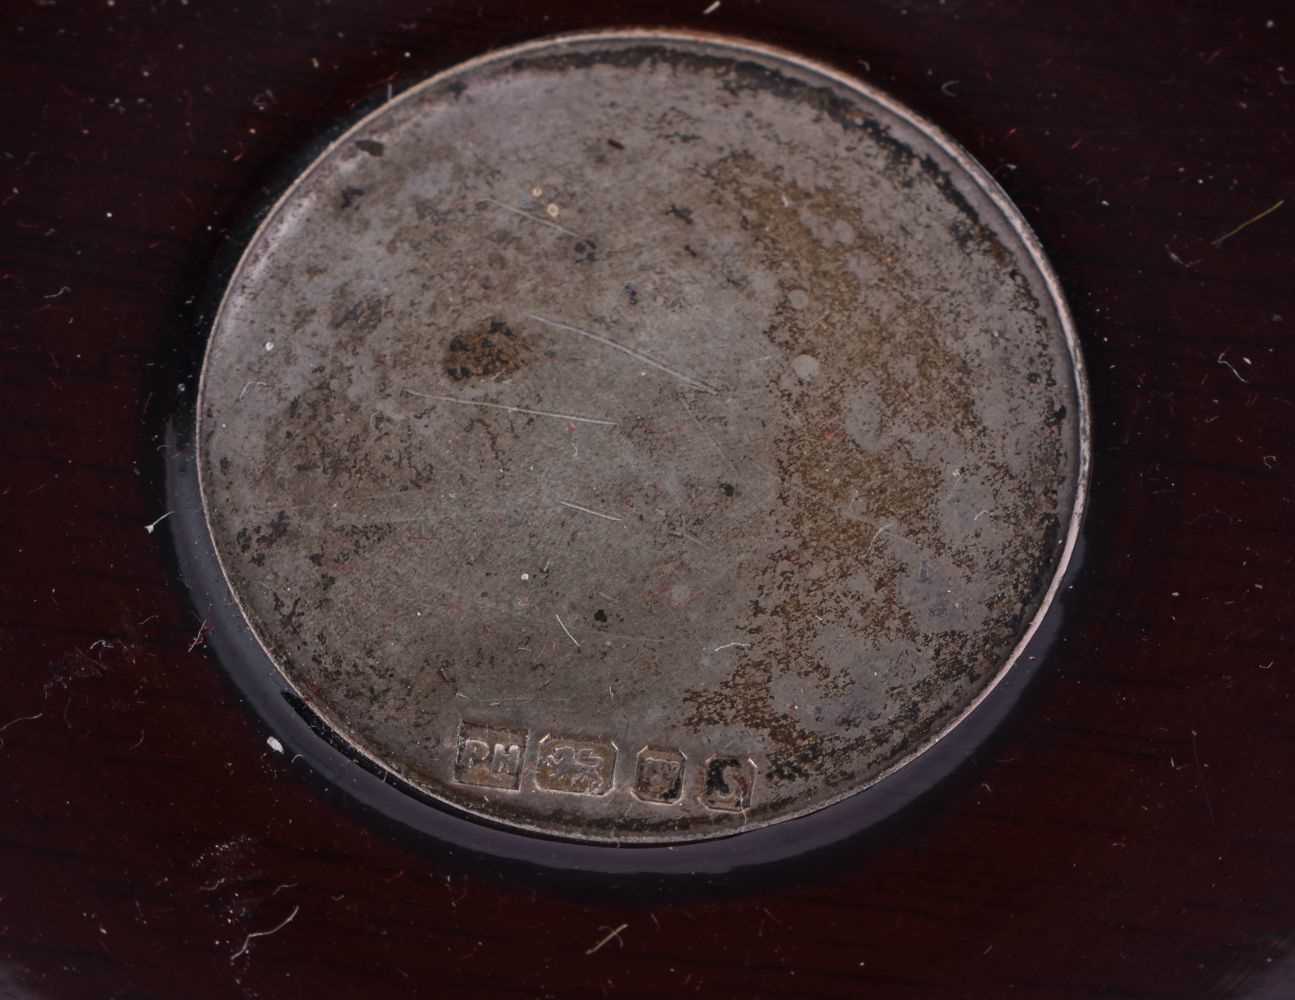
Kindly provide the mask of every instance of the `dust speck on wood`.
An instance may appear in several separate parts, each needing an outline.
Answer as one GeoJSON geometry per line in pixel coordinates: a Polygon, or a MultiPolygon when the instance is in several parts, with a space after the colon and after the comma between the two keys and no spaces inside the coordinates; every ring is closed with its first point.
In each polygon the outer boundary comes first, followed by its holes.
{"type": "Polygon", "coordinates": [[[614,940],[617,942],[618,946],[623,947],[623,942],[621,935],[628,927],[628,923],[622,923],[609,931],[585,952],[586,956],[592,956],[605,947],[614,940]]]}

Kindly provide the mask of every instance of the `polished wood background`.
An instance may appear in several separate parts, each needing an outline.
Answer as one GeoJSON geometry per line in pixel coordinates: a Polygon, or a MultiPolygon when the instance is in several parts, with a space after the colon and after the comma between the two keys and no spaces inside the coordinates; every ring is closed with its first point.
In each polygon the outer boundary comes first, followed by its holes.
{"type": "Polygon", "coordinates": [[[811,996],[1076,998],[1295,997],[1295,609],[1289,595],[1295,551],[1295,16],[1288,4],[760,0],[665,2],[272,2],[4,0],[0,24],[0,524],[0,997],[811,996]],[[195,352],[195,304],[255,212],[328,131],[399,87],[489,48],[567,29],[656,23],[733,32],[793,48],[863,76],[945,127],[993,172],[1040,234],[1071,297],[1091,372],[1097,448],[1092,512],[1060,639],[1028,693],[989,748],[911,812],[872,835],[784,866],[679,884],[546,873],[446,849],[372,820],[265,745],[265,732],[217,664],[169,558],[161,483],[160,434],[177,367],[195,352]]]}

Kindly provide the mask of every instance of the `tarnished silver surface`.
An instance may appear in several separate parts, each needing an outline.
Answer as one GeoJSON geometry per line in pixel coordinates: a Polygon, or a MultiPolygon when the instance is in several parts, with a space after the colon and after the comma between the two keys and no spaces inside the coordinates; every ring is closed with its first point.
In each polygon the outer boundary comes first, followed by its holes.
{"type": "Polygon", "coordinates": [[[1026,228],[987,175],[949,142],[878,93],[793,57],[717,38],[617,32],[537,43],[479,59],[399,96],[337,141],[278,203],[232,277],[207,350],[199,407],[200,473],[208,524],[234,596],[286,680],[352,745],[420,789],[465,811],[530,830],[598,841],[659,842],[714,836],[812,811],[877,781],[947,733],[1004,674],[1039,620],[1072,547],[1087,473],[1083,386],[1074,339],[1054,281],[1026,228]]]}

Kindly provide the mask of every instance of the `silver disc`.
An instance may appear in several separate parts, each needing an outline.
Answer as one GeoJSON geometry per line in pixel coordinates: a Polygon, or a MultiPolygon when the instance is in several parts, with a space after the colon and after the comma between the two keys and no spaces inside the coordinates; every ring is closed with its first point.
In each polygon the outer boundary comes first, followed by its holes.
{"type": "Polygon", "coordinates": [[[1087,476],[1087,425],[1081,363],[1065,305],[1033,235],[985,171],[935,129],[872,88],[787,54],[731,40],[653,31],[549,39],[477,59],[399,95],[332,144],[275,205],[237,266],[211,332],[199,394],[199,471],[207,522],[232,595],[286,682],[352,747],[429,796],[477,816],[535,832],[593,841],[657,843],[716,836],[805,814],[879,781],[949,733],[1006,674],[1048,607],[1074,543],[1087,476]]]}

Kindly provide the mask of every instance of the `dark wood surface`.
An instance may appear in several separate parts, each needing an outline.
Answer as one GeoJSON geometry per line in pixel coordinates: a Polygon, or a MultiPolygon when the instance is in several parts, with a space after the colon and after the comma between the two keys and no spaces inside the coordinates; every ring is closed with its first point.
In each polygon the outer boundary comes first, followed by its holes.
{"type": "Polygon", "coordinates": [[[8,0],[0,17],[0,393],[0,517],[4,526],[0,600],[0,996],[61,998],[711,995],[1044,998],[1293,997],[1295,992],[1295,610],[1289,596],[1295,537],[1295,14],[1278,4],[836,3],[784,0],[665,3],[256,3],[8,0]],[[254,213],[328,131],[396,89],[485,49],[571,28],[647,23],[725,30],[784,45],[861,75],[944,126],[993,172],[1043,238],[1071,299],[1091,371],[1096,437],[1095,484],[1080,573],[1067,599],[1060,637],[1024,699],[984,753],[883,831],[782,866],[678,883],[563,875],[493,862],[378,823],[266,746],[265,731],[214,659],[169,556],[162,487],[159,447],[175,372],[199,348],[194,307],[254,213]],[[1225,240],[1219,237],[1286,198],[1288,202],[1225,240]]]}

